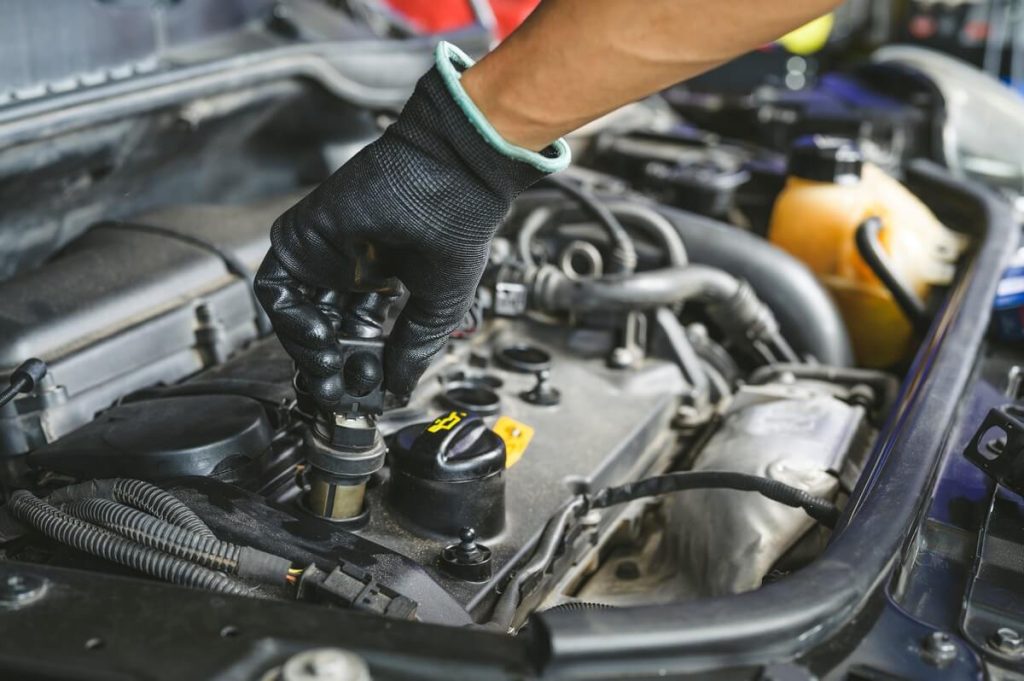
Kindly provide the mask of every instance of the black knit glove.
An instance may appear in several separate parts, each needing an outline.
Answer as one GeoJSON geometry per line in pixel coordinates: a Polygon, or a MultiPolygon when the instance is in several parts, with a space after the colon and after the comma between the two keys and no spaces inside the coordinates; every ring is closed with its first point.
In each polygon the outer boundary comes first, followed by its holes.
{"type": "Polygon", "coordinates": [[[562,140],[540,154],[510,145],[495,132],[459,85],[459,74],[472,63],[455,47],[442,43],[437,50],[437,65],[421,79],[398,120],[381,136],[275,222],[271,232],[272,246],[255,279],[256,292],[286,350],[296,362],[314,397],[325,407],[337,402],[343,391],[336,332],[328,316],[317,304],[326,290],[342,294],[342,332],[355,335],[382,318],[400,280],[410,295],[385,347],[385,380],[388,391],[406,396],[470,308],[487,259],[490,242],[515,197],[540,178],[567,165],[570,153],[562,140]]]}

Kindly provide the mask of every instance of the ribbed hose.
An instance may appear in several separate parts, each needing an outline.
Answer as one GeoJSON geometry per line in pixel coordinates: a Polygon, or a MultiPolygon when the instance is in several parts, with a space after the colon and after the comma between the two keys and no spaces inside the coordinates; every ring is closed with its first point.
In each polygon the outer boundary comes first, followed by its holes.
{"type": "Polygon", "coordinates": [[[174,525],[143,512],[106,499],[93,498],[72,502],[64,508],[68,514],[85,521],[107,528],[136,542],[192,562],[217,570],[278,585],[285,585],[291,561],[250,547],[244,547],[209,536],[205,536],[174,525]]]}
{"type": "Polygon", "coordinates": [[[839,517],[839,509],[829,500],[814,496],[804,490],[770,478],[734,472],[699,471],[670,473],[602,490],[591,497],[591,508],[602,508],[632,501],[636,499],[694,489],[724,489],[756,492],[772,500],[789,506],[803,509],[809,516],[829,527],[834,527],[839,517]]]}
{"type": "Polygon", "coordinates": [[[539,612],[547,613],[556,612],[590,611],[615,609],[616,606],[604,603],[580,601],[574,601],[559,604],[539,612]]]}
{"type": "Polygon", "coordinates": [[[49,503],[55,506],[86,498],[101,498],[124,503],[158,517],[172,524],[203,536],[216,538],[214,534],[206,524],[185,504],[167,491],[141,480],[117,478],[118,479],[92,480],[62,488],[50,494],[47,499],[49,503]]]}
{"type": "MultiPolygon", "coordinates": [[[[617,606],[603,603],[582,601],[574,601],[563,603],[535,612],[534,615],[548,614],[562,612],[580,612],[616,610],[617,606]]],[[[532,620],[528,620],[518,632],[516,635],[520,637],[526,637],[532,635],[531,626],[532,620]]]]}
{"type": "Polygon", "coordinates": [[[7,505],[13,515],[54,541],[109,561],[117,563],[167,582],[226,594],[245,595],[249,592],[244,586],[219,573],[141,545],[68,515],[25,490],[17,490],[11,496],[7,505]]]}
{"type": "Polygon", "coordinates": [[[67,505],[64,510],[70,515],[82,520],[108,529],[141,544],[220,571],[237,573],[240,547],[210,536],[205,536],[177,526],[138,510],[106,499],[93,498],[75,501],[67,505]]]}

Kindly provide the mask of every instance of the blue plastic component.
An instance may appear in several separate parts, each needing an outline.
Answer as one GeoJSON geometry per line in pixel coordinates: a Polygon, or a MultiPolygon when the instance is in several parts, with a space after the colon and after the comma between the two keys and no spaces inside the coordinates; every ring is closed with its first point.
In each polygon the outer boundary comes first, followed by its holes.
{"type": "Polygon", "coordinates": [[[1018,252],[1011,266],[1005,271],[999,284],[993,306],[993,329],[998,338],[1005,341],[1024,341],[1024,264],[1022,252],[1018,252]]]}

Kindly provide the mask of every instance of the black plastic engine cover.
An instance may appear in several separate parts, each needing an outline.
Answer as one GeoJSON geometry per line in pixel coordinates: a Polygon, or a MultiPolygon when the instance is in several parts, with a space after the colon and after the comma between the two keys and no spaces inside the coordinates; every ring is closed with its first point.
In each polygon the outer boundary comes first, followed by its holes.
{"type": "Polygon", "coordinates": [[[263,407],[252,399],[234,395],[196,395],[164,398],[129,403],[112,408],[91,423],[56,442],[34,451],[28,458],[30,467],[65,473],[81,479],[104,477],[129,477],[155,481],[185,476],[209,476],[232,481],[259,471],[261,462],[271,443],[273,432],[263,407]]]}

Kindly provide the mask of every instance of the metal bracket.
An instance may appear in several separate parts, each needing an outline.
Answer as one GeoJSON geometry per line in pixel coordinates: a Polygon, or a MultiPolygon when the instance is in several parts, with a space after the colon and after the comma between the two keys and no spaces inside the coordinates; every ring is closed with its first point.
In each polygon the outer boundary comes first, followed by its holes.
{"type": "Polygon", "coordinates": [[[1000,484],[1020,494],[1024,494],[1024,407],[1012,404],[991,409],[964,451],[965,457],[1000,484]]]}

